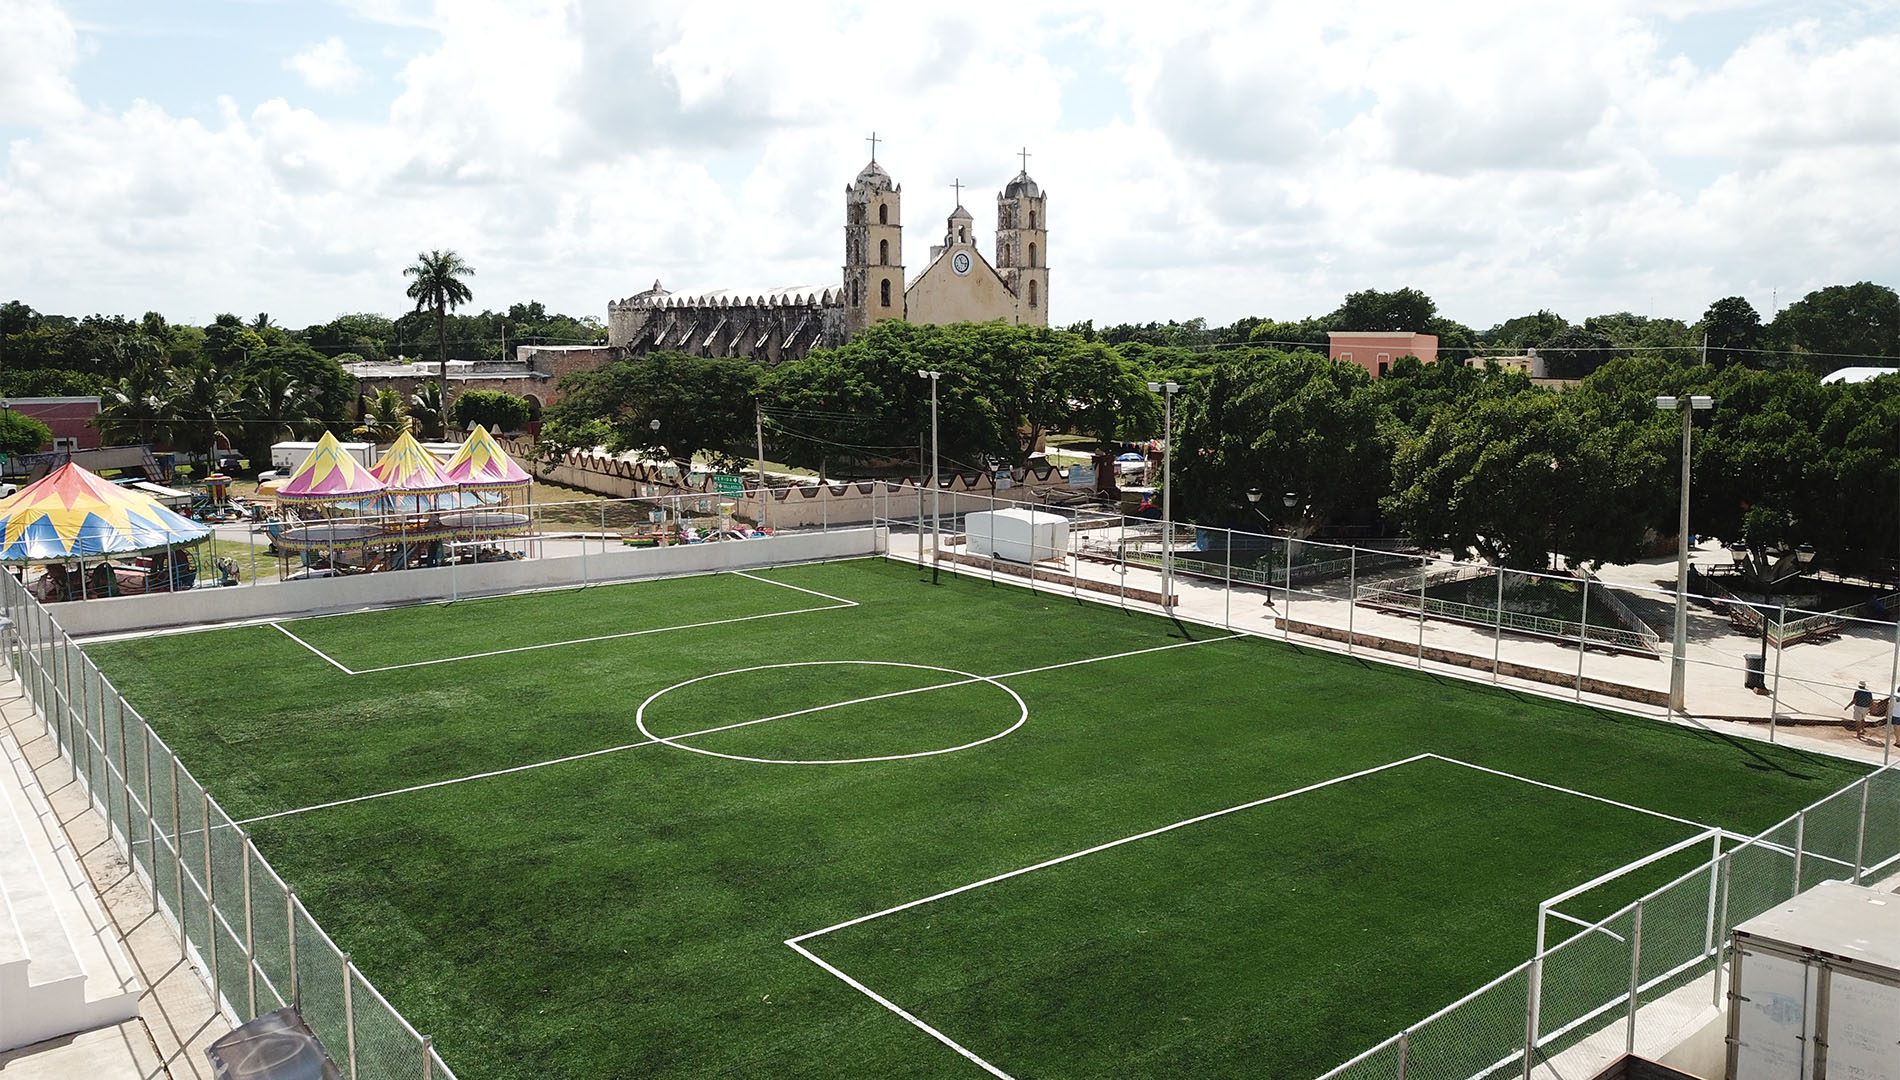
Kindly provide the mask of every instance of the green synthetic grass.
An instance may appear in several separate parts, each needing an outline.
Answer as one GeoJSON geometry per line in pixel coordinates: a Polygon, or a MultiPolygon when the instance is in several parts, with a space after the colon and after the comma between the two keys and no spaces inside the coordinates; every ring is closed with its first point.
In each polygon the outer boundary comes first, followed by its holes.
{"type": "MultiPolygon", "coordinates": [[[[746,620],[348,676],[274,627],[248,627],[95,646],[88,651],[237,819],[634,744],[629,750],[252,823],[256,844],[369,978],[435,1043],[463,1080],[596,1076],[975,1077],[979,1068],[783,944],[786,939],[1146,831],[1429,752],[1748,834],[1860,776],[1852,764],[948,575],[934,588],[913,566],[862,561],[772,570],[759,576],[859,602],[854,608],[733,574],[294,621],[285,628],[355,670],[726,619],[746,620]],[[772,764],[926,753],[992,738],[1022,715],[1008,691],[962,674],[998,676],[1029,708],[1022,727],[967,750],[849,765],[772,764]],[[634,720],[640,706],[654,735],[757,763],[646,743],[634,720]]],[[[1321,1072],[1500,974],[1530,955],[1538,901],[1693,833],[1692,827],[1428,758],[1168,831],[807,940],[803,945],[1014,1076],[1301,1076],[1321,1072]]],[[[1633,897],[1592,892],[1586,907],[1633,897]]]]}

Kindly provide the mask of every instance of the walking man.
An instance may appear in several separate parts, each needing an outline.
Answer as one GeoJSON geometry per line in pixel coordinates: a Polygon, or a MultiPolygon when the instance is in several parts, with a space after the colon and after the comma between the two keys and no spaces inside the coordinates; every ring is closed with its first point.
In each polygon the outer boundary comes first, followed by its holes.
{"type": "Polygon", "coordinates": [[[1857,739],[1864,739],[1865,724],[1869,710],[1873,702],[1872,695],[1867,686],[1866,682],[1862,679],[1848,704],[1852,708],[1853,724],[1857,739]]]}

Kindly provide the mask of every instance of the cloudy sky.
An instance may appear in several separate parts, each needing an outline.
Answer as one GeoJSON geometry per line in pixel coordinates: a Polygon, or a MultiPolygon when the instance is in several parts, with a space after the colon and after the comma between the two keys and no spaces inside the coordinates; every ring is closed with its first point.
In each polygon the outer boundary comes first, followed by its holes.
{"type": "Polygon", "coordinates": [[[673,290],[837,283],[844,189],[880,135],[879,158],[903,186],[907,263],[918,270],[962,183],[987,251],[997,191],[1019,167],[1018,148],[1048,193],[1054,322],[1319,315],[1352,289],[1420,287],[1450,316],[1479,328],[1546,306],[1572,318],[1620,310],[1695,320],[1713,298],[1740,293],[1764,313],[1824,284],[1900,281],[1900,4],[1884,0],[1442,3],[1390,0],[1271,3],[967,0],[954,4],[562,0],[0,0],[0,295],[63,314],[159,312],[195,323],[227,310],[299,327],[347,311],[403,311],[401,270],[421,248],[454,248],[476,267],[475,308],[532,298],[580,315],[660,281],[673,290]]]}

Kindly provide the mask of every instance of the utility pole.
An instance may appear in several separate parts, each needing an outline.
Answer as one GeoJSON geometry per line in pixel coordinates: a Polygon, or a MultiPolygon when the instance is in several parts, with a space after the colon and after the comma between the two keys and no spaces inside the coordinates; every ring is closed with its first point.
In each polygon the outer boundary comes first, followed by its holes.
{"type": "Polygon", "coordinates": [[[757,465],[759,477],[758,491],[760,500],[759,517],[759,526],[762,530],[766,528],[767,517],[770,495],[767,484],[763,452],[762,417],[762,407],[755,399],[755,432],[757,443],[757,465]]]}
{"type": "Polygon", "coordinates": [[[943,372],[921,369],[917,372],[919,377],[929,379],[931,386],[931,441],[932,533],[932,579],[934,585],[938,582],[940,555],[940,503],[938,423],[938,385],[943,372]]]}

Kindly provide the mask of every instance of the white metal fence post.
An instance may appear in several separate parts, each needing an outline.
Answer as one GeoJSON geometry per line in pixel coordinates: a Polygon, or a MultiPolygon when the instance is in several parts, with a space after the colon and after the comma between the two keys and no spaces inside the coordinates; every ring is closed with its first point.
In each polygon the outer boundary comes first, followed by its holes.
{"type": "Polygon", "coordinates": [[[1579,626],[1579,656],[1577,670],[1576,697],[1580,700],[1583,686],[1585,660],[1587,653],[1588,608],[1589,578],[1582,578],[1581,594],[1582,598],[1579,626]]]}
{"type": "Polygon", "coordinates": [[[1395,1080],[1404,1080],[1409,1064],[1409,1030],[1401,1030],[1398,1037],[1397,1046],[1397,1058],[1395,1080]]]}
{"type": "Polygon", "coordinates": [[[1232,599],[1232,552],[1235,536],[1234,530],[1226,530],[1226,549],[1223,584],[1224,608],[1224,615],[1223,626],[1232,629],[1231,607],[1232,599]]]}
{"type": "Polygon", "coordinates": [[[290,1004],[301,1011],[300,980],[297,955],[296,912],[297,904],[294,887],[287,886],[285,892],[290,1004]]]}
{"type": "Polygon", "coordinates": [[[1797,813],[1796,818],[1797,827],[1793,861],[1793,878],[1791,896],[1798,894],[1802,891],[1802,877],[1805,836],[1805,809],[1797,813]]]}
{"type": "Polygon", "coordinates": [[[1354,545],[1349,548],[1349,576],[1346,613],[1347,617],[1347,654],[1353,656],[1355,645],[1355,622],[1354,618],[1356,605],[1356,566],[1358,547],[1354,545]]]}
{"type": "MultiPolygon", "coordinates": [[[[1538,1041],[1541,1004],[1541,977],[1544,958],[1541,943],[1538,954],[1533,957],[1528,975],[1528,982],[1524,1053],[1522,1075],[1524,1080],[1530,1080],[1534,1066],[1536,1045],[1538,1041]]],[[[1539,935],[1542,936],[1542,920],[1540,915],[1539,935]]]]}
{"type": "Polygon", "coordinates": [[[201,803],[203,820],[204,848],[203,867],[204,873],[203,888],[207,910],[207,960],[214,1003],[222,999],[222,990],[219,984],[217,960],[217,928],[218,914],[216,910],[212,871],[211,799],[207,790],[201,790],[201,803]]]}
{"type": "Polygon", "coordinates": [[[432,1036],[425,1034],[420,1036],[420,1042],[422,1053],[422,1080],[433,1080],[433,1063],[432,1059],[434,1054],[432,1036]]]}
{"type": "Polygon", "coordinates": [[[1493,683],[1497,682],[1501,675],[1501,648],[1503,629],[1504,593],[1506,570],[1501,564],[1497,569],[1497,597],[1495,609],[1493,683]]]}
{"type": "Polygon", "coordinates": [[[243,862],[242,869],[242,879],[244,910],[244,941],[249,1018],[257,1015],[255,938],[254,929],[251,871],[251,856],[253,849],[251,837],[244,830],[239,829],[243,862]]]}
{"type": "Polygon", "coordinates": [[[1785,613],[1786,605],[1784,600],[1777,608],[1777,630],[1775,646],[1775,663],[1771,687],[1771,700],[1769,724],[1770,742],[1776,741],[1780,669],[1786,623],[1785,613]]]}
{"type": "Polygon", "coordinates": [[[1721,897],[1716,926],[1715,961],[1712,980],[1711,1005],[1719,1008],[1721,1001],[1722,979],[1722,949],[1728,933],[1727,929],[1730,890],[1732,883],[1732,862],[1730,854],[1724,853],[1720,858],[1721,897]]]}
{"type": "Polygon", "coordinates": [[[174,753],[171,757],[171,792],[172,822],[171,843],[174,853],[176,896],[178,903],[176,914],[181,950],[181,958],[188,959],[188,930],[185,920],[184,865],[182,847],[181,815],[179,805],[179,761],[174,753]]]}
{"type": "Polygon", "coordinates": [[[349,1080],[357,1080],[357,1068],[356,1035],[354,1023],[353,995],[354,969],[350,953],[345,952],[341,954],[343,978],[346,1044],[348,1072],[349,1080]]]}
{"type": "Polygon", "coordinates": [[[1636,1025],[1640,996],[1640,966],[1644,903],[1640,899],[1634,906],[1633,926],[1630,941],[1631,962],[1630,969],[1628,1023],[1626,1043],[1626,1053],[1635,1054],[1636,1025]]]}
{"type": "Polygon", "coordinates": [[[1852,883],[1858,886],[1861,882],[1865,852],[1869,791],[1869,780],[1864,778],[1860,781],[1861,793],[1854,868],[1852,883]]]}

